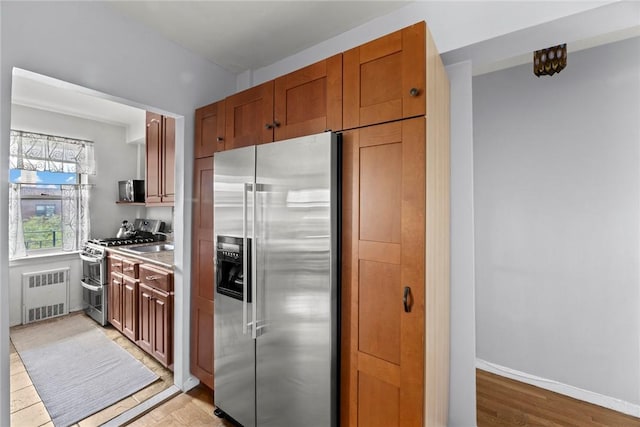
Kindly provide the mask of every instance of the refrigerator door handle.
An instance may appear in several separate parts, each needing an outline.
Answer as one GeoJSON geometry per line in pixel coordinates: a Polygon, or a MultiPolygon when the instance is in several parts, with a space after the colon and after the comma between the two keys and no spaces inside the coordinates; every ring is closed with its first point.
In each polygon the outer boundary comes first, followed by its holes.
{"type": "Polygon", "coordinates": [[[251,247],[251,275],[253,282],[253,286],[251,286],[252,298],[252,302],[251,306],[252,312],[252,323],[251,334],[253,339],[256,339],[258,335],[257,328],[257,308],[258,302],[257,291],[260,281],[257,275],[257,268],[256,266],[258,261],[257,254],[258,239],[256,229],[256,220],[257,208],[256,203],[259,186],[256,182],[252,185],[254,190],[252,193],[252,225],[253,241],[251,247]]]}
{"type": "Polygon", "coordinates": [[[248,332],[247,325],[248,327],[247,291],[248,269],[247,264],[248,256],[247,241],[248,243],[247,234],[247,192],[252,190],[253,184],[249,183],[245,183],[243,186],[242,213],[242,221],[243,257],[243,293],[242,316],[242,332],[245,336],[248,332]]]}

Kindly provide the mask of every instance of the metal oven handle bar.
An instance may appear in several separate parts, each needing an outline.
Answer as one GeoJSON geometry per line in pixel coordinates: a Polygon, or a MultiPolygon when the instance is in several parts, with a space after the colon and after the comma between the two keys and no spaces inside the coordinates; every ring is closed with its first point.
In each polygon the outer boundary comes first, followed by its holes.
{"type": "Polygon", "coordinates": [[[89,290],[98,292],[102,290],[102,286],[98,286],[92,285],[89,284],[84,281],[81,281],[81,286],[89,290]]]}
{"type": "Polygon", "coordinates": [[[81,260],[93,263],[99,263],[102,261],[103,257],[95,257],[86,255],[82,253],[79,254],[81,260]]]}

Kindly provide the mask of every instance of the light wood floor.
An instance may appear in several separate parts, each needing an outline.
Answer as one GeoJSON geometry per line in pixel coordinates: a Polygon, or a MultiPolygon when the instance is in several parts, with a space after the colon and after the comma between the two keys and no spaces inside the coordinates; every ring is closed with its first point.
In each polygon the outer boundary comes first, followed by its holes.
{"type": "Polygon", "coordinates": [[[501,426],[541,426],[612,427],[635,427],[640,426],[640,419],[533,386],[480,370],[476,370],[477,396],[477,409],[478,427],[501,426]]]}
{"type": "MultiPolygon", "coordinates": [[[[53,426],[51,419],[35,388],[19,356],[11,342],[10,359],[10,418],[12,427],[26,427],[53,426]]],[[[160,379],[140,391],[93,415],[77,423],[72,427],[89,427],[98,426],[144,401],[150,397],[169,387],[173,384],[173,373],[167,369],[125,337],[110,325],[102,329],[106,335],[121,346],[158,375],[160,379]]],[[[61,317],[43,321],[46,322],[55,322],[63,319],[61,317]]],[[[81,311],[68,316],[85,316],[81,311]]],[[[11,329],[28,328],[31,325],[22,325],[11,329]]],[[[95,327],[100,327],[97,323],[95,327]]]]}

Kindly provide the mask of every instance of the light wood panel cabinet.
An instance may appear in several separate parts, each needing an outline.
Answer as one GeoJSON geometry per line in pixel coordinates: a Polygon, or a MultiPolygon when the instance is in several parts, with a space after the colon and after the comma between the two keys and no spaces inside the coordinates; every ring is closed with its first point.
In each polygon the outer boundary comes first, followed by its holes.
{"type": "Polygon", "coordinates": [[[426,28],[425,22],[421,22],[344,52],[343,83],[344,90],[343,119],[344,128],[348,129],[412,117],[424,115],[426,111],[426,80],[425,76],[426,62],[425,50],[426,28]]]}
{"type": "Polygon", "coordinates": [[[342,129],[342,53],[275,79],[274,88],[274,113],[273,120],[275,141],[319,133],[328,130],[338,131],[342,129]]]}
{"type": "MultiPolygon", "coordinates": [[[[226,128],[224,149],[229,149],[281,140],[318,133],[328,130],[338,131],[342,129],[342,54],[338,54],[273,80],[230,96],[225,101],[225,118],[226,128]]],[[[211,130],[206,131],[203,126],[203,132],[211,135],[196,140],[196,146],[202,144],[202,140],[212,139],[211,130]]],[[[213,103],[210,108],[215,108],[213,103]]]]}
{"type": "Polygon", "coordinates": [[[424,23],[419,23],[344,53],[344,128],[356,128],[343,133],[343,148],[341,376],[341,425],[354,426],[417,427],[446,424],[448,416],[449,322],[449,84],[442,63],[424,23]]]}
{"type": "Polygon", "coordinates": [[[190,362],[191,373],[212,390],[214,386],[213,378],[214,290],[214,269],[213,260],[214,252],[213,229],[213,157],[195,159],[194,170],[192,249],[191,311],[190,362]]]}
{"type": "Polygon", "coordinates": [[[195,113],[195,135],[194,154],[195,158],[203,158],[211,156],[216,152],[225,150],[225,101],[223,100],[197,109],[195,113]]]}
{"type": "Polygon", "coordinates": [[[146,190],[145,201],[146,205],[165,206],[173,206],[175,195],[175,174],[174,170],[175,158],[175,119],[150,112],[146,112],[146,190]]]}
{"type": "MultiPolygon", "coordinates": [[[[341,311],[341,426],[401,426],[446,425],[448,416],[449,318],[449,83],[442,63],[425,23],[421,22],[225,99],[225,149],[264,143],[331,130],[343,132],[341,255],[342,292],[341,311]]],[[[205,240],[212,235],[206,226],[198,225],[194,204],[191,371],[198,372],[213,350],[209,327],[213,321],[213,267],[213,241],[205,240]],[[197,284],[204,276],[210,281],[211,287],[197,284]],[[199,241],[198,234],[208,236],[199,241]]],[[[210,164],[196,162],[196,181],[200,180],[210,164]]],[[[200,198],[204,187],[202,183],[194,191],[194,200],[200,198]]],[[[198,207],[201,214],[208,208],[198,207]]]]}
{"type": "Polygon", "coordinates": [[[273,141],[273,81],[270,81],[225,98],[225,150],[264,143],[273,141]]]}
{"type": "Polygon", "coordinates": [[[345,132],[343,173],[350,178],[343,185],[344,202],[350,215],[343,224],[343,273],[343,285],[348,293],[346,298],[349,323],[342,326],[348,328],[350,341],[348,387],[350,398],[351,422],[346,425],[422,426],[424,362],[424,326],[425,182],[425,118],[417,118],[345,132]]]}

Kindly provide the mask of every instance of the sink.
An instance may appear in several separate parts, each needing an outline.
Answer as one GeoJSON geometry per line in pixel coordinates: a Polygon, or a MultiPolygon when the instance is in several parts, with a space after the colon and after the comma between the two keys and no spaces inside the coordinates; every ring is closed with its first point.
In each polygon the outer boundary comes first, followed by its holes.
{"type": "Polygon", "coordinates": [[[162,244],[158,244],[143,246],[127,248],[120,248],[123,250],[132,252],[137,253],[153,253],[157,252],[170,251],[174,250],[174,244],[169,244],[164,243],[162,244]]]}

